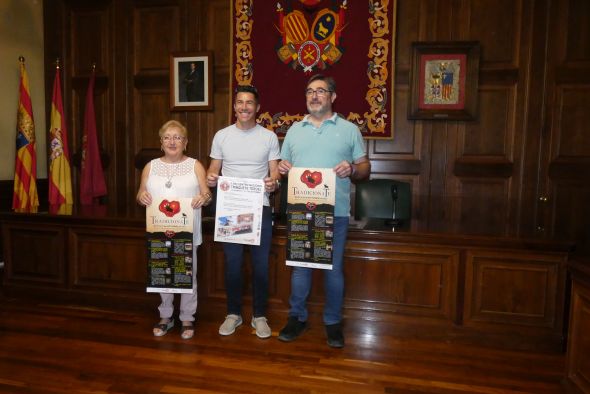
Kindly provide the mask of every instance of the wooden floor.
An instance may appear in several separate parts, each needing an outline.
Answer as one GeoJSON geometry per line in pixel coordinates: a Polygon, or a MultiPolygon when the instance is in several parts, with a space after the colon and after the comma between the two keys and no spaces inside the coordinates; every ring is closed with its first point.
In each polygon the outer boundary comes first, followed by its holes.
{"type": "Polygon", "coordinates": [[[331,349],[326,345],[322,326],[314,326],[294,343],[285,344],[275,338],[284,322],[284,317],[271,322],[273,337],[266,340],[258,339],[246,323],[230,337],[218,336],[219,319],[198,317],[195,337],[191,340],[181,340],[177,327],[166,336],[159,338],[152,337],[151,327],[155,320],[155,309],[125,314],[115,310],[0,298],[0,393],[183,393],[415,393],[562,393],[560,382],[564,368],[564,354],[554,352],[518,351],[480,346],[449,332],[425,334],[408,323],[392,328],[381,322],[347,322],[345,330],[346,346],[343,350],[331,349]]]}

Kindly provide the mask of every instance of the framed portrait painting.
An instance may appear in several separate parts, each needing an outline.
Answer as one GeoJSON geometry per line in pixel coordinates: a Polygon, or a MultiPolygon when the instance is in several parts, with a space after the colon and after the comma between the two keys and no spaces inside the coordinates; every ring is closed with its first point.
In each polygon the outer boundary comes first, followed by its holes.
{"type": "Polygon", "coordinates": [[[412,64],[410,82],[410,102],[408,108],[408,118],[422,120],[472,120],[476,119],[477,104],[480,45],[476,42],[468,41],[460,42],[413,42],[412,47],[412,64]]]}
{"type": "Polygon", "coordinates": [[[212,103],[212,52],[184,52],[170,54],[170,110],[175,111],[204,110],[211,110],[213,106],[212,103]]]}

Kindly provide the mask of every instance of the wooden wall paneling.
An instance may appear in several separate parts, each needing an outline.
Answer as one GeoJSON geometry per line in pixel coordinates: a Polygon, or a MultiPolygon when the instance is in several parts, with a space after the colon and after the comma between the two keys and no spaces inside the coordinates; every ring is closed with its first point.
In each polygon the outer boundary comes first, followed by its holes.
{"type": "Polygon", "coordinates": [[[467,326],[485,323],[510,325],[524,327],[528,326],[540,329],[547,329],[560,337],[563,325],[565,290],[565,258],[560,255],[551,256],[524,252],[511,251],[469,250],[466,255],[466,261],[464,324],[467,326]]]}
{"type": "Polygon", "coordinates": [[[417,220],[412,219],[413,225],[417,231],[429,231],[431,228],[431,212],[433,208],[431,202],[432,194],[431,183],[432,185],[431,176],[432,158],[430,154],[432,150],[432,143],[430,127],[426,127],[429,132],[425,132],[426,122],[417,122],[415,131],[420,133],[421,137],[420,158],[420,175],[417,181],[419,185],[413,192],[413,198],[417,203],[412,209],[412,217],[417,220]]]}
{"type": "Polygon", "coordinates": [[[115,289],[119,291],[136,292],[144,292],[147,281],[147,250],[145,246],[145,233],[137,229],[113,228],[71,227],[68,233],[68,243],[72,246],[69,250],[69,287],[73,289],[87,290],[98,289],[115,289]]]}
{"type": "MultiPolygon", "coordinates": [[[[408,120],[407,115],[408,87],[397,87],[394,92],[396,104],[394,110],[394,135],[393,139],[370,140],[366,140],[368,157],[372,161],[400,161],[413,163],[416,162],[419,166],[420,158],[419,154],[422,141],[422,134],[416,128],[415,122],[408,120]]],[[[377,173],[381,170],[385,170],[376,165],[377,173]]]]}
{"type": "Polygon", "coordinates": [[[494,67],[504,69],[518,67],[520,54],[520,40],[522,17],[523,0],[472,0],[467,2],[467,14],[455,22],[467,21],[467,32],[469,40],[476,40],[480,42],[482,48],[480,65],[485,64],[486,67],[494,67]]]}
{"type": "MultiPolygon", "coordinates": [[[[345,299],[346,309],[364,309],[370,299],[371,310],[432,317],[453,321],[457,319],[455,302],[457,295],[458,274],[460,255],[457,250],[441,248],[420,248],[375,242],[349,241],[346,248],[344,269],[346,288],[345,299]]],[[[323,295],[315,285],[309,302],[323,303],[323,295]]],[[[321,279],[314,282],[322,283],[321,279]]]]}
{"type": "Polygon", "coordinates": [[[587,334],[590,330],[590,293],[587,288],[580,288],[579,284],[574,283],[572,301],[572,319],[576,322],[570,334],[572,337],[571,342],[572,346],[568,352],[568,360],[569,370],[568,378],[574,382],[584,392],[590,392],[590,360],[588,360],[590,347],[587,334]]]}
{"type": "Polygon", "coordinates": [[[588,2],[581,0],[566,0],[556,3],[551,3],[550,13],[554,16],[549,23],[547,98],[547,116],[548,134],[542,145],[541,179],[545,180],[542,189],[543,194],[547,200],[539,214],[539,229],[549,236],[574,237],[579,243],[580,253],[590,255],[590,229],[585,220],[573,219],[584,215],[588,216],[587,201],[590,188],[590,138],[587,130],[590,119],[587,102],[590,97],[590,30],[586,27],[590,19],[588,13],[590,9],[588,2]],[[571,191],[577,191],[576,195],[565,195],[571,191]],[[572,219],[566,221],[566,216],[572,219]]]}
{"type": "MultiPolygon", "coordinates": [[[[69,56],[64,44],[66,31],[65,29],[66,21],[63,1],[58,0],[44,0],[43,5],[43,22],[44,44],[45,84],[45,99],[46,107],[50,107],[52,99],[53,86],[55,71],[55,59],[59,57],[61,62],[70,61],[69,56]]],[[[68,85],[68,80],[71,74],[71,64],[62,64],[62,98],[64,101],[64,111],[69,113],[71,109],[66,104],[72,101],[68,99],[69,93],[69,89],[65,89],[68,85]]],[[[72,131],[71,115],[66,117],[70,147],[71,149],[72,131]]],[[[49,109],[46,113],[46,125],[50,124],[51,111],[49,109]]],[[[50,148],[49,143],[47,147],[49,153],[50,148]]]]}
{"type": "Polygon", "coordinates": [[[523,26],[526,30],[522,37],[528,36],[529,46],[523,45],[522,53],[528,53],[528,56],[523,56],[521,70],[526,71],[527,76],[522,86],[525,93],[525,102],[518,108],[523,108],[525,122],[523,130],[523,139],[519,149],[523,157],[519,203],[520,209],[516,222],[519,234],[531,236],[540,235],[537,231],[538,211],[545,202],[542,183],[542,176],[539,170],[539,164],[541,160],[541,146],[548,129],[545,123],[544,108],[546,97],[546,90],[539,85],[539,81],[545,81],[546,76],[548,1],[543,0],[534,2],[525,2],[523,26]]]}
{"type": "MultiPolygon", "coordinates": [[[[158,130],[164,122],[172,118],[178,119],[180,114],[171,114],[169,99],[169,53],[182,50],[181,45],[181,17],[182,11],[177,4],[141,4],[133,4],[130,10],[133,17],[129,31],[131,54],[129,59],[132,84],[130,107],[130,116],[131,130],[133,134],[130,142],[135,155],[152,155],[157,152],[156,158],[159,154],[160,144],[158,134],[158,130]]],[[[135,192],[139,186],[141,170],[138,170],[133,188],[135,192]]]]}
{"type": "Polygon", "coordinates": [[[136,195],[133,158],[132,144],[134,133],[131,129],[129,110],[132,95],[129,94],[131,87],[129,76],[129,59],[132,58],[129,54],[131,46],[129,40],[129,27],[133,25],[129,2],[113,2],[112,18],[113,24],[109,33],[114,43],[110,58],[110,65],[109,82],[111,87],[110,99],[113,104],[110,108],[109,122],[114,133],[112,141],[114,154],[111,165],[115,168],[115,178],[114,182],[117,195],[116,211],[121,213],[130,211],[130,207],[135,207],[135,195],[136,195]]]}
{"type": "Polygon", "coordinates": [[[96,8],[72,8],[69,15],[70,19],[71,32],[69,37],[70,41],[72,59],[72,76],[83,76],[87,77],[92,72],[92,64],[96,64],[98,75],[109,66],[109,50],[113,47],[110,41],[109,28],[113,22],[110,17],[109,9],[104,7],[96,8]]]}
{"type": "MultiPolygon", "coordinates": [[[[556,89],[555,107],[556,113],[555,126],[559,128],[559,134],[554,134],[554,141],[552,141],[552,155],[554,161],[563,158],[590,159],[590,135],[585,127],[590,123],[590,111],[588,111],[588,102],[590,102],[590,85],[576,86],[561,84],[556,89]]],[[[587,82],[590,82],[590,78],[587,78],[587,82]]]]}
{"type": "Polygon", "coordinates": [[[397,0],[397,7],[395,53],[395,68],[393,140],[377,140],[369,141],[368,148],[368,156],[372,164],[372,177],[385,177],[395,179],[411,180],[412,186],[412,228],[426,228],[427,217],[426,212],[422,207],[426,205],[429,193],[428,187],[429,183],[428,173],[429,156],[424,154],[424,137],[422,123],[407,120],[407,112],[411,58],[411,42],[419,40],[419,29],[416,28],[421,20],[425,19],[422,6],[417,6],[415,1],[397,0]]]}
{"type": "Polygon", "coordinates": [[[465,20],[464,29],[457,33],[460,38],[479,41],[482,46],[478,114],[476,121],[459,123],[456,128],[450,128],[448,159],[454,161],[451,168],[449,161],[449,173],[460,179],[450,179],[445,189],[447,194],[458,197],[451,199],[451,221],[458,231],[479,234],[509,234],[518,231],[514,220],[518,215],[519,191],[511,186],[518,184],[521,155],[515,148],[522,140],[517,130],[521,130],[523,119],[517,114],[516,103],[525,99],[518,88],[522,82],[519,78],[521,46],[527,43],[520,40],[522,25],[522,2],[503,1],[495,8],[491,4],[468,2],[459,10],[457,24],[465,20]],[[512,10],[509,17],[502,11],[503,7],[512,10]],[[456,139],[457,150],[450,143],[456,139]],[[501,210],[492,212],[490,206],[501,210]],[[502,178],[494,181],[488,178],[502,178]]]}
{"type": "Polygon", "coordinates": [[[488,88],[481,87],[479,96],[481,108],[478,121],[463,124],[458,127],[458,149],[452,170],[456,179],[454,193],[460,197],[453,200],[453,212],[455,216],[451,219],[459,231],[475,234],[506,234],[514,233],[513,226],[518,201],[512,188],[514,172],[518,173],[518,166],[513,165],[515,132],[514,99],[515,89],[503,87],[488,88]]]}
{"type": "Polygon", "coordinates": [[[457,229],[458,233],[489,235],[507,235],[509,232],[506,224],[510,222],[510,202],[507,196],[509,191],[510,185],[509,179],[485,178],[461,178],[460,183],[460,204],[454,204],[453,214],[458,216],[451,219],[452,223],[458,223],[457,229]]]}
{"type": "MultiPolygon", "coordinates": [[[[232,49],[231,43],[231,34],[233,17],[230,13],[230,2],[224,0],[206,1],[205,16],[205,29],[204,34],[207,48],[214,51],[214,87],[215,91],[213,111],[202,125],[199,154],[204,164],[209,165],[209,155],[214,134],[234,121],[233,110],[230,110],[230,75],[232,75],[230,58],[232,49]]],[[[261,105],[264,105],[265,98],[261,96],[261,105]]]]}
{"type": "Polygon", "coordinates": [[[568,62],[575,62],[584,67],[588,67],[590,62],[590,3],[582,0],[567,0],[567,7],[562,7],[569,9],[567,21],[568,24],[566,43],[563,49],[568,62]]]}
{"type": "Polygon", "coordinates": [[[214,242],[212,235],[204,235],[203,243],[199,248],[202,252],[203,259],[202,264],[198,264],[198,275],[201,279],[202,284],[199,288],[199,294],[206,299],[217,299],[221,302],[225,297],[224,268],[224,256],[222,244],[214,242]]]}
{"type": "Polygon", "coordinates": [[[456,223],[451,223],[452,215],[451,215],[453,200],[459,197],[455,184],[456,180],[451,176],[452,170],[450,158],[455,156],[452,150],[456,149],[456,144],[449,144],[450,139],[449,134],[452,134],[452,128],[456,128],[456,122],[422,122],[425,138],[429,140],[429,151],[424,155],[428,155],[431,165],[427,168],[428,174],[427,178],[429,182],[428,198],[428,231],[452,231],[456,223]]]}
{"type": "Polygon", "coordinates": [[[590,255],[590,232],[588,228],[588,220],[590,217],[590,189],[588,186],[588,179],[582,181],[578,180],[573,181],[565,179],[552,181],[550,209],[553,215],[551,219],[551,229],[553,238],[573,240],[578,240],[577,254],[588,256],[590,255]]]}
{"type": "Polygon", "coordinates": [[[461,129],[460,137],[460,149],[458,153],[460,158],[471,157],[481,157],[486,158],[488,162],[501,161],[513,161],[514,127],[515,129],[514,119],[515,89],[508,87],[481,87],[479,91],[479,101],[482,108],[479,113],[479,119],[475,122],[466,122],[461,129]]]}
{"type": "MultiPolygon", "coordinates": [[[[232,26],[233,17],[230,13],[230,2],[223,0],[206,1],[206,6],[204,20],[206,21],[204,34],[207,48],[213,50],[215,58],[214,64],[215,68],[215,81],[216,91],[227,92],[230,85],[230,57],[233,50],[230,37],[232,26]]],[[[227,110],[227,102],[219,104],[227,110]]],[[[218,108],[215,108],[216,113],[218,108]]]]}
{"type": "MultiPolygon", "coordinates": [[[[422,2],[418,4],[412,0],[397,0],[397,14],[395,30],[396,36],[395,49],[396,71],[396,76],[398,79],[400,74],[408,74],[411,63],[411,42],[419,40],[419,29],[417,28],[424,17],[422,13],[422,2]]],[[[407,85],[408,78],[406,75],[405,80],[407,85]]],[[[395,103],[401,103],[396,100],[395,103]]]]}
{"type": "Polygon", "coordinates": [[[2,227],[3,241],[3,255],[5,263],[4,283],[18,284],[19,282],[33,284],[43,287],[66,287],[66,258],[65,253],[66,235],[64,229],[59,226],[46,225],[42,226],[29,224],[3,223],[2,227]]]}
{"type": "Polygon", "coordinates": [[[570,390],[566,392],[586,393],[590,392],[590,336],[587,335],[590,330],[590,270],[588,265],[581,261],[571,263],[570,268],[573,283],[571,294],[571,308],[569,326],[568,344],[566,358],[566,381],[570,390]]]}
{"type": "MultiPolygon", "coordinates": [[[[460,203],[459,184],[453,175],[453,159],[457,158],[458,148],[458,133],[461,126],[458,122],[448,121],[418,121],[415,129],[422,129],[422,142],[427,148],[421,150],[422,165],[423,171],[420,178],[420,185],[427,185],[428,189],[422,189],[419,193],[425,193],[427,197],[419,198],[425,202],[421,205],[422,221],[420,227],[426,231],[454,231],[459,226],[459,222],[452,222],[453,218],[457,218],[456,212],[460,203]]],[[[420,7],[418,23],[418,41],[470,40],[475,38],[470,36],[469,29],[470,19],[465,17],[470,11],[469,6],[470,2],[434,1],[425,0],[420,3],[420,7]]]]}

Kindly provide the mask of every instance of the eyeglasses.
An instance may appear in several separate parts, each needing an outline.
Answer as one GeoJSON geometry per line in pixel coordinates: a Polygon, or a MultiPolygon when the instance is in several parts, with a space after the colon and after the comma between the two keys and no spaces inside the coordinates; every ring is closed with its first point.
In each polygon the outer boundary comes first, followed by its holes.
{"type": "Polygon", "coordinates": [[[316,89],[316,90],[310,88],[305,91],[305,95],[308,97],[311,97],[315,94],[313,93],[317,94],[318,97],[325,97],[328,93],[332,93],[332,91],[321,88],[316,89]]]}
{"type": "Polygon", "coordinates": [[[169,136],[171,135],[166,135],[162,137],[162,141],[167,142],[172,142],[170,141],[178,142],[182,141],[186,138],[185,137],[178,135],[169,136]]]}

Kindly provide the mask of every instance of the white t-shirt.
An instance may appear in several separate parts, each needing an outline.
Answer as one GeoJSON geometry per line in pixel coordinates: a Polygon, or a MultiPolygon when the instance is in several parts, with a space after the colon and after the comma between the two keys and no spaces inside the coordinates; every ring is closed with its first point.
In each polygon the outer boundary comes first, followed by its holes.
{"type": "MultiPolygon", "coordinates": [[[[234,124],[216,132],[213,140],[210,157],[214,159],[222,160],[222,175],[227,176],[240,178],[263,179],[269,175],[269,160],[280,160],[280,151],[278,139],[275,133],[268,130],[257,124],[256,126],[248,130],[241,130],[234,124]]],[[[264,202],[265,207],[269,205],[268,193],[265,193],[264,202]]]]}

